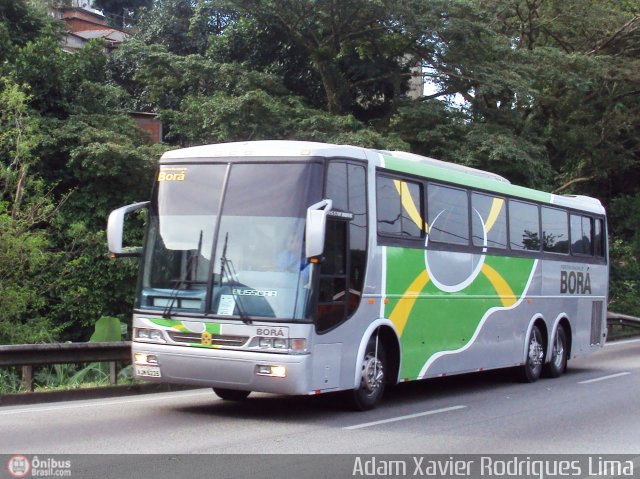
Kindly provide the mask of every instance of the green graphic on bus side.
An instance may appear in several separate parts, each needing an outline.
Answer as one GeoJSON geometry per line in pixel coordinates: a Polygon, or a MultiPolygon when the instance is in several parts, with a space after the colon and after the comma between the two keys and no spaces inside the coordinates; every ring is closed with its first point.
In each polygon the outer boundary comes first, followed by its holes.
{"type": "MultiPolygon", "coordinates": [[[[429,206],[438,209],[430,210],[431,226],[422,216],[419,200],[411,195],[406,182],[399,179],[394,181],[403,217],[414,223],[425,236],[425,248],[386,247],[386,297],[385,316],[393,322],[401,339],[402,357],[401,378],[414,379],[427,373],[424,369],[430,358],[439,353],[457,351],[468,346],[478,331],[483,317],[493,308],[507,309],[514,306],[522,298],[536,263],[534,259],[486,255],[489,238],[506,246],[506,235],[503,230],[505,201],[498,195],[485,196],[490,202],[487,208],[472,205],[471,217],[483,229],[474,229],[474,244],[484,249],[475,252],[451,251],[429,247],[430,228],[436,232],[434,240],[445,246],[448,242],[459,245],[465,245],[464,229],[460,229],[466,218],[453,204],[435,201],[429,206]]],[[[452,171],[438,166],[385,156],[385,166],[392,170],[418,175],[436,181],[443,181],[544,202],[551,201],[552,195],[461,171],[452,171]]],[[[462,190],[449,189],[450,201],[462,190]]],[[[429,186],[431,192],[437,191],[438,186],[429,186]]]]}
{"type": "Polygon", "coordinates": [[[204,322],[200,322],[194,321],[204,328],[200,331],[191,331],[182,321],[176,320],[163,319],[155,318],[149,318],[148,320],[157,326],[161,326],[165,327],[170,328],[176,331],[189,332],[193,332],[198,334],[205,331],[211,334],[219,335],[221,330],[221,325],[218,323],[204,322]]]}
{"type": "Polygon", "coordinates": [[[416,379],[427,362],[435,353],[457,350],[466,346],[473,336],[486,312],[492,308],[507,308],[513,306],[523,295],[535,262],[533,259],[495,256],[486,256],[480,272],[470,284],[459,291],[447,292],[438,288],[425,269],[425,250],[387,247],[387,257],[386,296],[389,301],[385,308],[385,316],[391,319],[401,336],[402,360],[401,378],[416,379]]]}

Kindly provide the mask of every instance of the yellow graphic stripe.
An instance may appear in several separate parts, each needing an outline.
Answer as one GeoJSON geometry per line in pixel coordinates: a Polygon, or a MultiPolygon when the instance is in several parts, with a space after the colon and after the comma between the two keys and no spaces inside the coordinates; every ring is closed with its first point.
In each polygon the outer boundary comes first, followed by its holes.
{"type": "Polygon", "coordinates": [[[517,299],[514,293],[509,285],[501,275],[494,269],[485,263],[482,265],[482,272],[491,283],[499,297],[504,307],[509,307],[516,303],[517,299]]]}
{"type": "Polygon", "coordinates": [[[400,196],[402,204],[410,219],[422,230],[424,227],[425,233],[428,229],[428,225],[423,220],[417,207],[414,202],[408,187],[407,183],[399,180],[393,180],[397,191],[400,196]]]}
{"type": "Polygon", "coordinates": [[[504,200],[500,198],[494,198],[492,204],[488,217],[485,223],[485,228],[486,232],[489,232],[495,224],[495,223],[504,204],[504,200]]]}
{"type": "Polygon", "coordinates": [[[395,326],[399,336],[401,336],[409,316],[420,293],[429,281],[429,277],[427,271],[425,270],[411,283],[401,298],[398,302],[389,316],[389,318],[395,326]]]}

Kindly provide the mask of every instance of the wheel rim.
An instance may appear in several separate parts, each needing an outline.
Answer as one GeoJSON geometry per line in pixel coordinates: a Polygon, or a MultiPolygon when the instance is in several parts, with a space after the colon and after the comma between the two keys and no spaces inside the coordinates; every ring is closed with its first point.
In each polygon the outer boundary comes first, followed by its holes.
{"type": "Polygon", "coordinates": [[[531,339],[529,345],[529,350],[528,359],[529,365],[532,370],[536,370],[542,366],[544,355],[540,334],[537,329],[532,332],[531,339]]]}
{"type": "Polygon", "coordinates": [[[362,377],[362,386],[368,393],[372,394],[379,390],[383,384],[384,376],[383,365],[381,361],[372,354],[371,353],[366,356],[363,364],[362,377]]]}
{"type": "Polygon", "coordinates": [[[560,329],[556,332],[554,344],[552,352],[552,360],[554,365],[557,369],[561,369],[564,359],[564,342],[561,336],[560,329]]]}

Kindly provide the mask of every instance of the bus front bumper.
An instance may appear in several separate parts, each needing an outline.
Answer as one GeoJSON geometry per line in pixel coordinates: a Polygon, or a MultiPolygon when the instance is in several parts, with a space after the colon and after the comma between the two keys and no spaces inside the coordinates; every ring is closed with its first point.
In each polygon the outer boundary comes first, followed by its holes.
{"type": "Polygon", "coordinates": [[[209,349],[171,345],[133,342],[132,349],[135,378],[155,382],[162,382],[282,394],[309,394],[310,355],[300,355],[278,354],[219,349],[209,349]],[[150,357],[152,361],[143,360],[150,357]]]}

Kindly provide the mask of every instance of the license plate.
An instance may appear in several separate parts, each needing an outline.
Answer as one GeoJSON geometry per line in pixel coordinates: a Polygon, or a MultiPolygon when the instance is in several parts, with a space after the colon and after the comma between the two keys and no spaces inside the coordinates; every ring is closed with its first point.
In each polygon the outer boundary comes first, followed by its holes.
{"type": "Polygon", "coordinates": [[[135,372],[137,376],[150,377],[158,378],[162,376],[161,375],[160,368],[156,366],[135,366],[135,372]]]}

